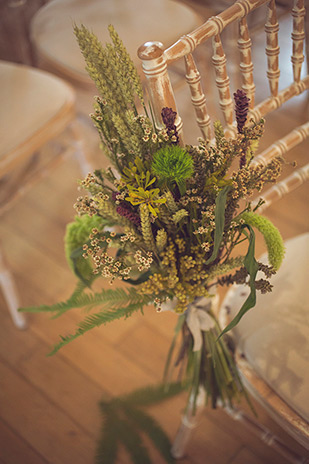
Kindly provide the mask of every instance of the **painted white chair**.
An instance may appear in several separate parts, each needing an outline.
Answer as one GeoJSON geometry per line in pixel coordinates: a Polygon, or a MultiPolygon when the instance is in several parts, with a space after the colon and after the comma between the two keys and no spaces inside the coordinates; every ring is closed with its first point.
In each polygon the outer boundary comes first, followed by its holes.
{"type": "Polygon", "coordinates": [[[174,1],[164,0],[53,0],[37,11],[31,23],[31,37],[37,55],[39,66],[61,76],[73,84],[78,92],[78,109],[87,116],[92,107],[93,96],[95,91],[94,86],[85,69],[85,64],[73,32],[74,22],[78,25],[83,24],[97,35],[103,43],[110,40],[108,32],[108,25],[112,24],[124,42],[135,64],[139,69],[141,65],[136,52],[139,45],[147,40],[154,40],[157,36],[167,45],[171,45],[182,32],[188,32],[202,23],[200,17],[187,6],[174,1]]]}
{"type": "MultiPolygon", "coordinates": [[[[83,177],[92,170],[90,162],[86,159],[82,140],[79,135],[79,130],[75,116],[75,94],[73,88],[57,77],[31,67],[0,61],[0,170],[1,192],[0,214],[2,215],[9,208],[36,182],[49,174],[50,170],[64,160],[66,156],[74,152],[80,165],[83,177]],[[52,151],[52,156],[35,170],[34,158],[48,143],[56,140],[61,149],[52,151]]],[[[14,281],[5,261],[4,253],[0,251],[0,285],[11,313],[13,320],[17,327],[24,328],[26,324],[23,316],[16,311],[20,305],[14,281]]]]}
{"type": "MultiPolygon", "coordinates": [[[[161,109],[168,106],[177,112],[176,126],[180,139],[180,143],[185,144],[187,136],[191,134],[192,118],[183,117],[178,107],[169,73],[169,65],[183,61],[197,124],[204,139],[213,139],[212,121],[208,109],[208,104],[214,106],[210,98],[207,102],[201,83],[202,79],[192,54],[203,44],[211,40],[213,51],[212,62],[208,63],[207,76],[202,76],[207,86],[212,88],[217,87],[219,104],[223,114],[226,135],[235,134],[234,107],[227,68],[227,58],[221,38],[224,31],[236,23],[238,28],[239,75],[242,82],[242,88],[250,99],[249,116],[257,122],[262,117],[269,115],[293,99],[295,105],[302,100],[294,98],[309,90],[309,76],[303,68],[305,35],[304,28],[305,4],[304,0],[294,0],[291,12],[292,40],[284,37],[283,55],[290,41],[292,77],[290,82],[288,74],[284,72],[279,86],[280,69],[279,64],[278,24],[275,0],[239,0],[221,13],[211,18],[199,28],[181,37],[174,44],[167,48],[158,42],[147,42],[139,48],[139,56],[142,62],[157,127],[162,129],[161,109]],[[259,8],[266,13],[265,25],[266,45],[266,77],[255,73],[260,87],[265,81],[269,83],[269,94],[260,91],[261,101],[255,102],[256,87],[253,76],[253,57],[248,20],[251,12],[259,8]],[[213,67],[215,78],[215,86],[212,85],[212,74],[208,67],[213,67]]],[[[277,399],[276,412],[281,414],[283,410],[279,404],[278,396],[285,394],[286,408],[297,410],[294,414],[285,414],[291,428],[287,427],[296,439],[302,435],[302,444],[308,446],[309,427],[307,423],[308,417],[308,404],[303,410],[304,395],[308,393],[308,354],[306,360],[291,348],[291,362],[297,362],[299,367],[307,370],[296,376],[295,371],[290,382],[294,383],[294,387],[288,384],[274,393],[277,399]],[[299,393],[298,399],[294,397],[295,390],[299,393]],[[291,404],[286,404],[288,396],[291,404]]],[[[260,379],[268,373],[269,366],[273,361],[273,367],[269,381],[275,390],[279,386],[275,383],[278,370],[284,361],[287,351],[283,351],[281,359],[266,359],[271,340],[270,327],[262,329],[262,319],[260,332],[250,331],[251,340],[246,339],[241,346],[249,350],[250,363],[256,356],[256,364],[247,364],[243,371],[251,381],[254,373],[260,379]],[[258,347],[263,333],[265,336],[265,345],[261,352],[262,359],[258,354],[258,347]]],[[[309,123],[304,116],[304,123],[292,130],[280,127],[283,136],[256,157],[255,163],[265,163],[274,157],[283,155],[303,141],[309,136],[309,123]]],[[[291,290],[291,301],[299,301],[291,320],[295,332],[289,335],[286,326],[282,326],[283,334],[294,339],[296,350],[300,341],[297,331],[298,329],[303,341],[307,329],[307,342],[303,346],[308,352],[308,328],[301,318],[305,319],[306,300],[301,300],[304,282],[299,279],[296,289],[292,290],[290,282],[285,291],[291,290]]],[[[309,163],[303,159],[301,166],[288,177],[264,194],[265,207],[300,185],[309,179],[309,163]]],[[[196,425],[196,419],[188,408],[173,444],[172,453],[176,458],[182,457],[192,428],[196,425]]],[[[265,431],[259,424],[254,424],[254,429],[264,436],[269,438],[268,442],[284,453],[292,462],[305,463],[307,459],[291,454],[281,442],[278,447],[273,435],[265,435],[265,431]]],[[[308,238],[300,238],[288,244],[289,249],[300,247],[298,251],[302,254],[303,240],[308,244],[308,238]]],[[[238,418],[242,418],[248,424],[253,423],[245,415],[231,411],[238,418]]],[[[200,405],[200,411],[205,406],[202,392],[197,401],[200,405]]],[[[308,260],[302,260],[302,271],[308,270],[308,260]]],[[[267,404],[270,397],[262,392],[260,395],[267,404]]],[[[286,273],[283,269],[283,274],[279,273],[277,278],[285,280],[286,273]]],[[[281,312],[288,313],[288,307],[281,304],[281,312]]],[[[292,265],[288,256],[286,266],[292,265]]],[[[244,364],[242,357],[239,362],[241,368],[244,364]]],[[[237,300],[235,308],[242,307],[237,300]]],[[[217,112],[213,120],[220,119],[217,112]]],[[[254,310],[251,314],[258,314],[260,310],[254,310]]],[[[279,290],[285,284],[278,284],[279,290]]],[[[294,260],[293,269],[297,267],[294,260]]],[[[275,299],[270,302],[275,305],[275,299]]]]}

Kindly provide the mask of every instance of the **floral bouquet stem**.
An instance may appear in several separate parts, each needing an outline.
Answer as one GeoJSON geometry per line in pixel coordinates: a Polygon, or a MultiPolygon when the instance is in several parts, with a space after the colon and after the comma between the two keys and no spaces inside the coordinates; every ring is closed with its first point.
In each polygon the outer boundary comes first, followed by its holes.
{"type": "Polygon", "coordinates": [[[214,298],[197,298],[179,318],[175,331],[175,335],[170,348],[164,374],[164,380],[169,381],[175,368],[179,367],[179,374],[189,386],[189,399],[186,412],[194,416],[199,402],[198,397],[202,389],[204,393],[204,405],[210,404],[213,409],[218,405],[232,407],[235,400],[240,401],[242,395],[246,394],[234,360],[234,351],[232,339],[229,335],[219,336],[223,333],[214,311],[214,298]],[[181,339],[177,354],[175,349],[177,337],[181,339]],[[174,355],[174,364],[171,363],[174,355]]]}

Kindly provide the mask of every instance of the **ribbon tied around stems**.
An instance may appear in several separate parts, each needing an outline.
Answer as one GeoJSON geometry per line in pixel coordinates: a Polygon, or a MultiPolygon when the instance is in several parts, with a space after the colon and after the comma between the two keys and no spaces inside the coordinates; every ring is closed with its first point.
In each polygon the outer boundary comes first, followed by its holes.
{"type": "MultiPolygon", "coordinates": [[[[202,348],[203,338],[202,332],[204,332],[214,328],[215,322],[213,318],[209,315],[208,311],[209,309],[216,310],[219,300],[218,295],[214,295],[216,296],[210,298],[204,297],[196,298],[195,301],[188,305],[188,309],[186,311],[186,319],[187,325],[192,335],[193,339],[193,352],[198,351],[202,348]]],[[[172,310],[176,306],[176,302],[174,299],[162,304],[161,311],[172,310]]]]}
{"type": "Polygon", "coordinates": [[[186,321],[193,338],[193,352],[199,351],[202,347],[203,337],[202,333],[211,329],[215,326],[215,322],[213,318],[209,315],[208,310],[213,307],[213,303],[211,298],[202,297],[197,299],[192,303],[188,306],[186,321]]]}

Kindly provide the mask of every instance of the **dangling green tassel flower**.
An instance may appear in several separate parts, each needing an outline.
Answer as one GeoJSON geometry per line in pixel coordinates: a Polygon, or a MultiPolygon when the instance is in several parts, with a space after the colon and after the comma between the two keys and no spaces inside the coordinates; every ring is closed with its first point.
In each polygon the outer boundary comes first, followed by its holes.
{"type": "Polygon", "coordinates": [[[154,154],[152,165],[152,170],[158,178],[160,182],[170,188],[176,183],[182,196],[185,193],[186,187],[186,180],[192,176],[194,170],[193,167],[193,160],[189,153],[181,147],[172,145],[174,146],[170,146],[164,147],[154,154]]]}
{"type": "Polygon", "coordinates": [[[270,220],[265,217],[255,213],[251,212],[244,212],[241,216],[245,223],[254,227],[260,231],[264,237],[268,252],[268,256],[269,264],[277,271],[281,265],[285,253],[285,249],[282,237],[280,233],[276,227],[272,224],[270,220]]]}

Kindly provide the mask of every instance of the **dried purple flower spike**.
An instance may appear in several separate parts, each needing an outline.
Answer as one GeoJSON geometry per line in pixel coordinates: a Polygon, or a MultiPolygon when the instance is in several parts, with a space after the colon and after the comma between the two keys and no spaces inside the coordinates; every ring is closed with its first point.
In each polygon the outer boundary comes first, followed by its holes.
{"type": "Polygon", "coordinates": [[[116,211],[119,215],[125,217],[135,225],[138,227],[140,226],[141,222],[140,218],[137,213],[131,211],[125,207],[120,205],[121,206],[117,206],[116,211]]]}
{"type": "Polygon", "coordinates": [[[161,114],[163,122],[166,127],[168,136],[174,136],[176,140],[172,142],[173,144],[178,145],[179,141],[179,137],[177,131],[175,123],[177,113],[172,110],[171,108],[166,107],[162,109],[161,114]]]}
{"type": "Polygon", "coordinates": [[[245,125],[247,118],[249,106],[250,99],[246,96],[246,93],[242,90],[238,89],[234,94],[235,105],[235,109],[237,124],[237,128],[239,133],[242,133],[244,125],[245,125]]]}

